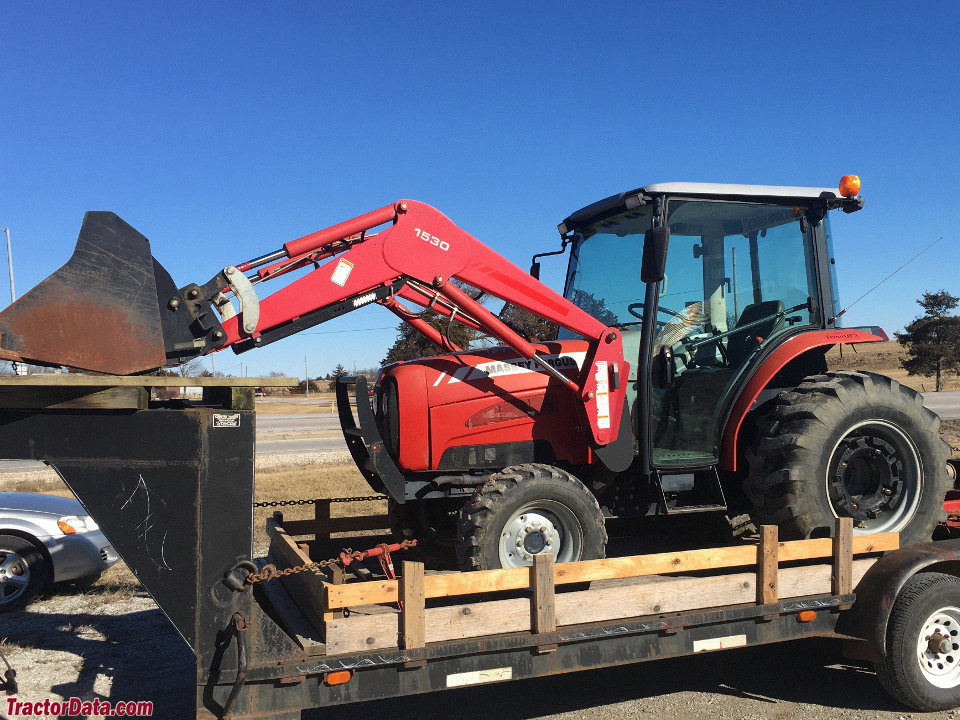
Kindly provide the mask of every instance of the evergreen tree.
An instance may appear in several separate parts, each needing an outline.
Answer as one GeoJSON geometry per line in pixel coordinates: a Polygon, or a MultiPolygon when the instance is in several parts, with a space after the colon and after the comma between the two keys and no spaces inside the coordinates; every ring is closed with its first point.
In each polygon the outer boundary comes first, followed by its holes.
{"type": "MultiPolygon", "coordinates": [[[[381,359],[381,365],[435,355],[443,350],[406,322],[402,322],[398,328],[398,335],[393,345],[389,349],[385,358],[381,359]]],[[[480,335],[477,331],[461,323],[433,311],[426,311],[420,316],[460,348],[465,349],[480,335]]]]}
{"type": "Polygon", "coordinates": [[[926,292],[916,301],[924,310],[924,314],[907,325],[902,333],[895,333],[898,342],[907,349],[908,357],[900,361],[902,366],[911,375],[933,375],[935,379],[935,391],[942,391],[944,373],[960,373],[960,317],[947,314],[960,304],[960,299],[943,290],[934,293],[926,292]]]}
{"type": "Polygon", "coordinates": [[[338,364],[328,375],[326,379],[328,380],[328,387],[330,391],[336,391],[337,379],[348,374],[346,370],[342,364],[338,364]]]}
{"type": "Polygon", "coordinates": [[[508,303],[499,314],[499,318],[509,327],[529,341],[548,341],[556,338],[558,327],[555,323],[551,322],[532,313],[519,306],[508,303]]]}

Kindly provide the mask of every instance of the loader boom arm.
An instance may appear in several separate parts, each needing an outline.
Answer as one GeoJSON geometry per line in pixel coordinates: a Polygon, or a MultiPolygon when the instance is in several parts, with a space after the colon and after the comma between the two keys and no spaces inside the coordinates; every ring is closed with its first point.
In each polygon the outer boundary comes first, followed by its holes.
{"type": "Polygon", "coordinates": [[[0,358],[122,375],[145,373],[229,347],[237,353],[262,346],[371,303],[382,304],[448,352],[460,349],[403,303],[413,303],[490,334],[536,365],[579,397],[595,446],[602,447],[616,440],[623,418],[628,365],[624,362],[620,330],[606,326],[465,232],[433,207],[415,201],[403,200],[286,243],[283,247],[255,259],[225,267],[207,282],[179,287],[151,254],[149,241],[112,212],[87,212],[74,253],[69,261],[0,314],[0,358]],[[580,334],[590,341],[590,350],[575,380],[557,370],[526,340],[451,281],[455,279],[580,334]],[[258,297],[260,284],[280,278],[290,281],[262,299],[258,297]],[[308,268],[313,270],[290,280],[290,273],[308,268]]]}
{"type": "MultiPolygon", "coordinates": [[[[404,200],[284,244],[283,249],[235,266],[235,272],[255,272],[247,279],[254,285],[313,264],[315,269],[258,301],[240,298],[241,313],[223,319],[224,344],[239,352],[260,346],[344,312],[378,301],[444,349],[458,351],[445,337],[399,301],[405,300],[437,311],[497,338],[524,358],[534,362],[577,395],[582,402],[595,444],[605,445],[615,440],[625,399],[625,379],[628,375],[619,329],[606,326],[461,229],[433,207],[413,200],[404,200]],[[577,380],[568,379],[538,354],[537,349],[454,283],[455,279],[578,333],[591,341],[591,350],[577,380]],[[255,323],[250,323],[251,303],[256,302],[255,323]],[[369,232],[381,226],[387,226],[377,233],[369,232]]],[[[216,278],[203,287],[213,288],[220,284],[216,278]]]]}

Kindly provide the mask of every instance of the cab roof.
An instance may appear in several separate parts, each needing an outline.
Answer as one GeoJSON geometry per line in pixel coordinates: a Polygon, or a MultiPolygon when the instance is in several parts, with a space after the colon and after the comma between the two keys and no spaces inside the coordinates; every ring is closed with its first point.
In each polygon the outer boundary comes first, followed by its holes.
{"type": "Polygon", "coordinates": [[[723,200],[783,202],[793,200],[809,201],[820,200],[832,208],[849,203],[863,204],[862,198],[843,198],[837,188],[734,184],[719,183],[677,182],[664,182],[651,184],[614,195],[586,206],[567,217],[559,227],[562,235],[569,230],[641,205],[651,196],[667,196],[700,197],[723,200]]]}

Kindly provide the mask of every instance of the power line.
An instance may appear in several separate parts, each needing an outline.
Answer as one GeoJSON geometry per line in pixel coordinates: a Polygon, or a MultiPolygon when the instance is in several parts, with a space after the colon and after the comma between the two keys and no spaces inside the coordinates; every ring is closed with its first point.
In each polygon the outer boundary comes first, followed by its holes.
{"type": "Polygon", "coordinates": [[[388,327],[366,328],[359,328],[343,330],[312,332],[301,332],[300,335],[315,335],[332,334],[375,331],[384,330],[396,330],[398,326],[386,326],[388,327]]]}
{"type": "Polygon", "coordinates": [[[881,280],[866,292],[836,314],[836,318],[840,317],[844,314],[851,308],[907,266],[943,239],[942,235],[936,240],[932,242],[914,255],[909,259],[881,280]]]}

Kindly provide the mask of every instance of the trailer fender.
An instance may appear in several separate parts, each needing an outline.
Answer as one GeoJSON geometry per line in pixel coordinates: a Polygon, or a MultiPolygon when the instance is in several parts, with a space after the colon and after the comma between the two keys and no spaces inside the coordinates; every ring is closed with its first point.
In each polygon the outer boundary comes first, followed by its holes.
{"type": "Polygon", "coordinates": [[[922,572],[939,572],[960,577],[960,538],[910,546],[887,554],[870,568],[855,588],[856,600],[851,609],[843,613],[837,623],[837,633],[856,640],[845,645],[845,654],[862,659],[876,661],[886,653],[886,642],[888,621],[895,602],[907,582],[916,574],[922,572]]]}
{"type": "Polygon", "coordinates": [[[795,359],[815,348],[847,343],[861,343],[883,341],[881,337],[857,329],[837,329],[805,332],[788,339],[780,345],[755,368],[752,375],[740,393],[732,407],[723,429],[721,446],[722,450],[720,467],[724,470],[733,471],[738,470],[738,438],[744,419],[760,395],[777,373],[795,359]]]}

